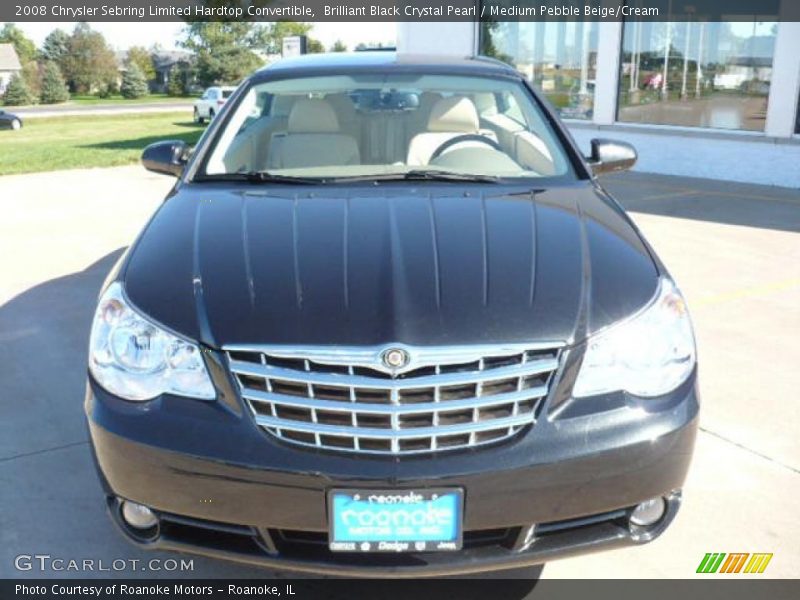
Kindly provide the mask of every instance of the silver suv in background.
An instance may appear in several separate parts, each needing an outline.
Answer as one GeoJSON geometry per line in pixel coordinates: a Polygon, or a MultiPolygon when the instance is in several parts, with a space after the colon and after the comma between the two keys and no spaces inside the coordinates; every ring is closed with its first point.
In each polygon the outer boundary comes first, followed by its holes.
{"type": "Polygon", "coordinates": [[[217,86],[207,88],[203,95],[194,104],[194,122],[203,124],[207,119],[210,121],[217,114],[236,88],[232,86],[217,86]]]}

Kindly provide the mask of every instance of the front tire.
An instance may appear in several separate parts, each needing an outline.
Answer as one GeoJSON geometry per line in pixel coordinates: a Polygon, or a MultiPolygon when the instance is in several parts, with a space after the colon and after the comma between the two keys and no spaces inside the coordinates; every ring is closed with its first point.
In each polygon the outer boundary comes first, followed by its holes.
{"type": "Polygon", "coordinates": [[[11,129],[13,130],[17,130],[21,129],[22,125],[21,121],[18,119],[13,119],[11,122],[11,129]]]}
{"type": "Polygon", "coordinates": [[[198,124],[203,124],[206,120],[200,116],[199,111],[197,107],[195,107],[194,110],[194,122],[198,124]]]}

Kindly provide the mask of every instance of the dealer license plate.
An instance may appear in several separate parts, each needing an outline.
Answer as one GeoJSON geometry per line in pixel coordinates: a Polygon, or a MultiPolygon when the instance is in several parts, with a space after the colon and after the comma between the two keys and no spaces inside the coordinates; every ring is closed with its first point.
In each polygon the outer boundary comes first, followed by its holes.
{"type": "Polygon", "coordinates": [[[402,490],[370,490],[338,489],[331,490],[328,495],[329,519],[330,527],[329,546],[332,551],[345,552],[409,552],[454,551],[462,548],[463,493],[462,489],[442,489],[402,490]]]}

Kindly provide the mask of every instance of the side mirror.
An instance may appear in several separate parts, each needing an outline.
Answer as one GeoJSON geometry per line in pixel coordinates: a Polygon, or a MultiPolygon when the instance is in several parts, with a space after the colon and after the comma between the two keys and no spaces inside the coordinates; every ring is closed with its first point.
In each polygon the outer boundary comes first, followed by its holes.
{"type": "Polygon", "coordinates": [[[179,177],[182,173],[187,161],[189,152],[189,147],[185,142],[178,140],[173,140],[154,143],[146,147],[141,158],[142,165],[148,170],[158,173],[179,177]]]}
{"type": "Polygon", "coordinates": [[[594,174],[597,175],[627,170],[633,167],[638,158],[638,154],[633,146],[625,142],[603,139],[593,139],[591,142],[591,155],[588,160],[594,174]]]}

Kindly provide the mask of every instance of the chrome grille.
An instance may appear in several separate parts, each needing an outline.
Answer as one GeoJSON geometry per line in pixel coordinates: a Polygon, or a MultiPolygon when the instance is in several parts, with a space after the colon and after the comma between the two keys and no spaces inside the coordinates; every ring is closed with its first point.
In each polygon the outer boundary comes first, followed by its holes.
{"type": "Polygon", "coordinates": [[[559,364],[559,344],[538,345],[467,346],[450,348],[432,347],[385,346],[372,348],[265,346],[231,346],[225,348],[231,370],[237,380],[240,392],[260,426],[273,435],[288,442],[323,449],[379,454],[400,455],[474,447],[507,439],[535,422],[538,405],[547,395],[552,377],[559,364]],[[388,349],[401,349],[408,358],[407,364],[398,370],[383,365],[382,358],[388,349]]]}

